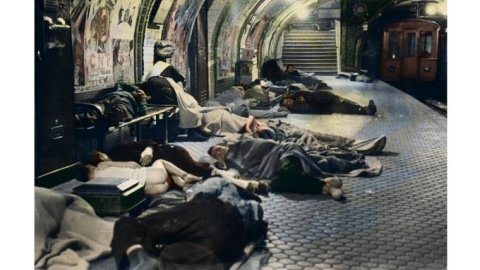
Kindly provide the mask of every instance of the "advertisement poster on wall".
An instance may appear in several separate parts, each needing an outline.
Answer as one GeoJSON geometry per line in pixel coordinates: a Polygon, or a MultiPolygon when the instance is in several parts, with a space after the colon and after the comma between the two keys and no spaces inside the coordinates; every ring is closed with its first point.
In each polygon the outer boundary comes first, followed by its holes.
{"type": "Polygon", "coordinates": [[[113,86],[116,80],[133,80],[133,40],[140,1],[142,0],[119,0],[114,3],[111,1],[102,0],[90,4],[87,8],[85,21],[84,42],[85,49],[84,54],[84,84],[87,89],[95,89],[106,87],[113,86]]]}
{"type": "Polygon", "coordinates": [[[234,67],[232,64],[237,60],[230,57],[235,54],[231,51],[234,46],[233,41],[234,32],[236,27],[237,22],[239,19],[239,14],[232,14],[225,26],[222,30],[219,36],[219,40],[218,47],[220,50],[218,51],[219,57],[217,57],[217,61],[220,67],[219,71],[217,75],[219,78],[223,78],[233,76],[234,72],[234,67]]]}
{"type": "Polygon", "coordinates": [[[113,72],[115,81],[134,81],[134,61],[133,63],[134,55],[134,37],[139,7],[141,0],[118,0],[115,5],[112,14],[112,20],[110,24],[110,30],[112,41],[113,72]]]}
{"type": "Polygon", "coordinates": [[[91,4],[87,11],[85,29],[85,83],[85,87],[99,88],[114,85],[113,74],[113,68],[112,49],[110,29],[110,23],[112,19],[112,8],[106,5],[105,1],[101,0],[99,5],[91,4]]]}
{"type": "Polygon", "coordinates": [[[191,25],[194,25],[194,21],[204,1],[184,0],[177,0],[173,5],[170,11],[169,17],[166,21],[165,38],[175,43],[177,47],[172,59],[171,64],[175,66],[182,74],[187,74],[187,69],[186,56],[188,52],[187,47],[192,31],[191,25]]]}

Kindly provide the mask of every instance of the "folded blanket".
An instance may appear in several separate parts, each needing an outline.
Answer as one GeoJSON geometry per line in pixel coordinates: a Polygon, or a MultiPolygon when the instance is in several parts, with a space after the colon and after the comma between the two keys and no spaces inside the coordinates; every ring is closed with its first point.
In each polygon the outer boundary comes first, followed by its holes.
{"type": "Polygon", "coordinates": [[[68,194],[62,194],[45,188],[35,187],[35,269],[60,269],[64,270],[73,269],[88,269],[89,262],[111,253],[110,244],[113,234],[113,228],[114,222],[105,220],[97,216],[91,206],[84,200],[76,195],[68,194]]]}

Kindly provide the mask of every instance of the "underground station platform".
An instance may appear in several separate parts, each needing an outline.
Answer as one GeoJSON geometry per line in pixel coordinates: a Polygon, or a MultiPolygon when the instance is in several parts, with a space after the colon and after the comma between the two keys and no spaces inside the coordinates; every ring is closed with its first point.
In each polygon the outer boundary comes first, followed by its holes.
{"type": "MultiPolygon", "coordinates": [[[[352,270],[391,269],[447,269],[447,118],[409,95],[384,82],[376,80],[372,83],[357,82],[330,76],[320,77],[332,88],[334,93],[366,105],[369,99],[373,99],[377,107],[376,116],[334,114],[330,115],[310,115],[290,114],[281,120],[306,129],[358,139],[367,139],[383,135],[387,135],[387,143],[384,152],[374,157],[381,161],[383,168],[381,175],[373,178],[356,177],[342,179],[346,200],[337,201],[322,196],[284,193],[271,193],[263,198],[264,218],[268,223],[268,231],[265,241],[256,247],[239,269],[348,269],[352,270]]],[[[204,142],[173,142],[188,149],[194,158],[199,158],[205,154],[210,146],[222,142],[221,138],[216,137],[204,142]]]]}

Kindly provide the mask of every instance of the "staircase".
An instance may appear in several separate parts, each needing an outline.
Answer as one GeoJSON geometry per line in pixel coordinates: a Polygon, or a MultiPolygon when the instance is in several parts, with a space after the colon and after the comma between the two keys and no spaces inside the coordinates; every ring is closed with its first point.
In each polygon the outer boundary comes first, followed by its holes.
{"type": "Polygon", "coordinates": [[[282,55],[282,62],[285,67],[288,64],[293,64],[295,68],[305,72],[314,73],[317,75],[332,75],[337,74],[337,56],[335,30],[331,30],[321,31],[308,29],[302,28],[304,29],[291,29],[284,32],[284,37],[282,55]]]}

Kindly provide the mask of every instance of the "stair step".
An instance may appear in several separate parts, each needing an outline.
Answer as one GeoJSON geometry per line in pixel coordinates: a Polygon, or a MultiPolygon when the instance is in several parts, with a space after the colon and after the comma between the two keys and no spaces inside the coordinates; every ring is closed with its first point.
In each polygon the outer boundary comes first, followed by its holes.
{"type": "MultiPolygon", "coordinates": [[[[337,55],[336,32],[335,30],[323,31],[317,31],[309,29],[313,23],[307,23],[300,29],[294,29],[284,32],[282,54],[282,61],[284,65],[291,64],[295,65],[296,68],[305,72],[319,74],[332,75],[337,73],[337,55]]],[[[297,27],[301,25],[294,25],[297,27]]]]}
{"type": "Polygon", "coordinates": [[[284,43],[284,47],[285,45],[292,46],[297,46],[301,45],[306,46],[304,45],[315,46],[335,46],[337,42],[328,40],[329,41],[315,40],[310,40],[312,41],[304,40],[285,40],[284,43]]]}
{"type": "Polygon", "coordinates": [[[333,52],[336,48],[337,47],[332,45],[328,46],[321,46],[307,45],[287,46],[283,45],[283,50],[290,50],[294,51],[303,50],[311,50],[318,51],[329,50],[333,50],[333,52]]]}

